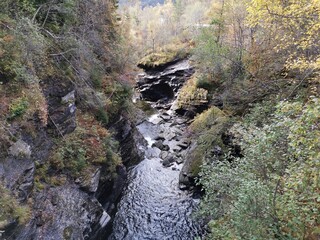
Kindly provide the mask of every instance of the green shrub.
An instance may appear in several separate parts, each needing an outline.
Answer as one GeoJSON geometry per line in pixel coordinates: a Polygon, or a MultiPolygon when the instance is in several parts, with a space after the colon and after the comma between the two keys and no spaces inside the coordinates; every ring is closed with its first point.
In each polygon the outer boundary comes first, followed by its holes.
{"type": "Polygon", "coordinates": [[[30,216],[30,210],[28,206],[21,205],[10,193],[9,190],[6,189],[0,181],[0,230],[13,220],[17,220],[19,224],[23,224],[25,223],[29,220],[30,216]]]}
{"type": "Polygon", "coordinates": [[[117,83],[114,83],[111,87],[110,89],[106,89],[106,95],[108,96],[112,96],[108,99],[107,106],[107,113],[109,117],[109,122],[113,122],[118,120],[122,112],[126,111],[130,108],[131,104],[132,93],[132,89],[129,85],[117,83]]]}
{"type": "Polygon", "coordinates": [[[223,111],[216,107],[211,107],[211,108],[196,116],[194,122],[190,125],[190,129],[196,133],[202,133],[208,130],[212,127],[216,125],[219,125],[225,121],[227,117],[225,113],[223,111]]]}
{"type": "Polygon", "coordinates": [[[201,88],[205,89],[209,91],[213,89],[217,85],[212,82],[207,78],[204,76],[200,76],[202,77],[198,77],[196,83],[196,88],[201,88]]]}
{"type": "Polygon", "coordinates": [[[95,67],[90,71],[90,78],[93,84],[93,85],[96,89],[100,89],[102,86],[103,77],[103,73],[99,68],[95,67]]]}
{"type": "Polygon", "coordinates": [[[24,98],[18,98],[13,100],[9,107],[9,114],[8,119],[11,120],[12,120],[23,115],[27,110],[29,105],[26,99],[24,98]]]}
{"type": "Polygon", "coordinates": [[[107,113],[103,108],[99,108],[96,114],[96,119],[102,123],[102,124],[107,125],[108,125],[109,121],[109,118],[107,113]]]}
{"type": "Polygon", "coordinates": [[[279,103],[273,115],[269,105],[258,105],[242,124],[236,124],[231,130],[234,136],[240,136],[240,143],[243,150],[244,158],[231,160],[230,156],[226,156],[224,161],[212,164],[207,163],[202,166],[200,183],[204,186],[206,194],[202,204],[202,213],[206,213],[213,219],[210,225],[212,229],[212,235],[209,236],[215,239],[315,239],[319,237],[319,220],[320,207],[318,198],[320,181],[319,175],[320,163],[319,165],[320,129],[317,124],[320,113],[319,99],[313,99],[305,104],[298,102],[283,102],[279,103]],[[258,120],[260,124],[253,118],[258,112],[269,112],[267,121],[258,120]]]}
{"type": "MultiPolygon", "coordinates": [[[[116,166],[121,163],[121,159],[117,152],[119,147],[117,143],[103,126],[93,117],[82,112],[77,115],[78,122],[78,126],[74,132],[66,136],[63,141],[57,141],[57,145],[53,152],[52,156],[50,158],[50,168],[56,170],[56,172],[68,175],[75,178],[86,175],[86,170],[93,166],[99,166],[103,165],[107,166],[107,170],[112,174],[116,171],[116,166]]],[[[40,166],[39,171],[39,175],[41,175],[49,169],[48,166],[40,166]]],[[[43,180],[47,182],[51,180],[43,177],[43,180]]]]}

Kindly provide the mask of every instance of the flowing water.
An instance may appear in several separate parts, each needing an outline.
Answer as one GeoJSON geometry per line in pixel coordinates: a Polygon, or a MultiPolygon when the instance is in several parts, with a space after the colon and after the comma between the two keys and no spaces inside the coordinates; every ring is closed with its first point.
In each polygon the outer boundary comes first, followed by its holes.
{"type": "Polygon", "coordinates": [[[149,145],[140,147],[145,153],[145,158],[141,163],[129,170],[128,175],[128,184],[124,191],[123,196],[118,206],[118,211],[114,220],[112,233],[108,240],[181,240],[191,240],[201,235],[201,229],[199,225],[192,214],[198,205],[199,200],[193,199],[190,192],[179,190],[179,176],[190,142],[185,136],[185,132],[187,128],[187,123],[189,119],[176,115],[175,111],[171,110],[175,104],[174,99],[177,95],[179,90],[186,80],[191,76],[194,71],[187,60],[183,60],[168,67],[162,71],[142,74],[137,82],[140,93],[144,98],[154,102],[152,106],[158,109],[156,113],[138,125],[137,128],[147,141],[149,145]]]}
{"type": "Polygon", "coordinates": [[[190,193],[180,190],[178,185],[180,169],[183,166],[176,163],[169,167],[164,167],[162,163],[163,159],[167,154],[171,155],[175,158],[183,158],[186,151],[178,147],[186,127],[186,119],[176,116],[170,111],[166,111],[152,116],[146,121],[137,126],[139,130],[148,142],[148,146],[144,149],[146,153],[146,158],[139,164],[129,171],[128,183],[118,207],[118,211],[116,215],[113,228],[113,232],[109,239],[114,240],[134,239],[141,240],[147,239],[160,240],[170,239],[171,240],[179,239],[184,240],[193,239],[201,234],[201,229],[191,214],[198,204],[198,200],[193,199],[190,193]],[[170,147],[170,151],[160,151],[157,147],[152,147],[157,138],[162,138],[164,144],[170,147]]]}

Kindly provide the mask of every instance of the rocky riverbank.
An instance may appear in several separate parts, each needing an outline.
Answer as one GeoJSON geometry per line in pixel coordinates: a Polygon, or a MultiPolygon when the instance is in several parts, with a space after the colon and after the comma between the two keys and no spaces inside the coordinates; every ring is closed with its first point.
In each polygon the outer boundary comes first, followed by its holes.
{"type": "Polygon", "coordinates": [[[191,118],[178,114],[175,102],[182,86],[192,75],[194,71],[187,59],[167,65],[166,69],[154,69],[138,76],[137,83],[137,88],[140,100],[147,100],[156,113],[142,119],[136,127],[148,144],[140,145],[139,149],[145,153],[143,161],[133,168],[129,170],[127,184],[115,218],[112,233],[109,239],[191,239],[202,234],[201,227],[191,216],[199,201],[192,198],[192,192],[183,191],[193,186],[193,182],[185,181],[186,177],[189,181],[188,169],[183,167],[192,143],[188,135],[188,128],[191,118]]]}

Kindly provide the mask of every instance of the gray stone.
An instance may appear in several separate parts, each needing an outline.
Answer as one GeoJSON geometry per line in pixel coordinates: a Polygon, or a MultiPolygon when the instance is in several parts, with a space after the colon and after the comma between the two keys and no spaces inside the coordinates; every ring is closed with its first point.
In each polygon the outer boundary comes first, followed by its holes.
{"type": "Polygon", "coordinates": [[[30,145],[29,145],[25,142],[22,140],[20,139],[12,145],[9,149],[9,154],[10,154],[15,157],[25,157],[30,158],[32,151],[31,153],[30,145]]]}
{"type": "Polygon", "coordinates": [[[168,145],[162,144],[164,143],[160,140],[152,144],[152,147],[155,147],[163,151],[169,151],[170,149],[168,145]]]}
{"type": "Polygon", "coordinates": [[[171,119],[172,118],[168,115],[163,115],[159,116],[164,120],[167,121],[171,119]]]}
{"type": "Polygon", "coordinates": [[[64,104],[72,103],[72,105],[75,101],[75,90],[72,91],[66,95],[67,96],[62,97],[61,102],[64,104]]]}
{"type": "Polygon", "coordinates": [[[85,193],[78,189],[78,187],[68,183],[67,185],[59,187],[51,187],[39,194],[35,199],[33,212],[35,217],[33,221],[26,225],[19,235],[14,238],[19,240],[28,239],[63,239],[67,236],[70,239],[87,239],[92,231],[92,227],[105,225],[110,219],[99,202],[85,193]]]}
{"type": "Polygon", "coordinates": [[[171,155],[169,155],[169,156],[165,158],[163,162],[162,161],[163,166],[168,167],[172,166],[174,164],[175,160],[173,156],[171,155]]]}
{"type": "Polygon", "coordinates": [[[97,168],[97,169],[87,176],[77,179],[79,183],[81,188],[85,191],[86,191],[90,193],[94,193],[97,191],[99,183],[101,171],[100,168],[97,168]]]}
{"type": "Polygon", "coordinates": [[[160,135],[157,136],[153,139],[157,141],[161,140],[161,141],[165,140],[164,136],[160,135]]]}
{"type": "Polygon", "coordinates": [[[169,154],[169,152],[167,151],[162,151],[160,155],[161,160],[162,159],[165,159],[169,154]]]}
{"type": "Polygon", "coordinates": [[[190,144],[188,144],[184,142],[180,142],[179,144],[178,142],[178,146],[182,148],[183,149],[187,149],[189,145],[190,144]]]}
{"type": "Polygon", "coordinates": [[[181,164],[185,161],[181,158],[177,158],[176,163],[180,165],[181,164]]]}

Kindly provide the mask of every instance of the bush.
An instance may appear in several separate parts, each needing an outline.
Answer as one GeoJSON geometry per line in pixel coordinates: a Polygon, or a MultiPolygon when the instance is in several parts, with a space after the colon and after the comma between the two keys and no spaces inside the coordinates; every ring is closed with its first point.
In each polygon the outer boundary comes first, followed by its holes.
{"type": "Polygon", "coordinates": [[[27,222],[29,220],[30,216],[30,210],[28,206],[24,206],[18,203],[16,199],[10,194],[9,190],[8,190],[4,187],[2,182],[0,182],[0,230],[8,224],[12,222],[14,220],[18,221],[18,223],[23,224],[27,222]]]}
{"type": "Polygon", "coordinates": [[[107,164],[108,170],[112,173],[114,172],[117,165],[121,163],[121,160],[117,153],[118,147],[117,143],[112,138],[110,134],[100,123],[91,116],[84,113],[79,113],[77,116],[79,125],[75,131],[67,136],[65,138],[62,142],[58,142],[50,161],[51,167],[59,172],[70,175],[73,177],[78,177],[82,175],[86,169],[92,165],[102,165],[107,164]]]}
{"type": "Polygon", "coordinates": [[[223,81],[227,79],[227,75],[226,75],[232,62],[225,57],[229,51],[227,47],[223,46],[216,42],[216,37],[212,33],[212,29],[210,28],[208,29],[202,29],[201,33],[196,40],[196,46],[193,51],[193,58],[195,61],[199,70],[202,74],[207,76],[210,81],[215,84],[219,84],[223,82],[223,81]]]}
{"type": "Polygon", "coordinates": [[[130,108],[131,104],[132,94],[132,88],[128,85],[124,84],[114,83],[110,88],[105,90],[106,95],[109,96],[107,103],[107,114],[109,117],[109,123],[112,122],[117,121],[122,112],[126,111],[130,108]]]}
{"type": "Polygon", "coordinates": [[[247,117],[243,124],[235,124],[231,130],[234,136],[241,136],[240,141],[244,157],[240,159],[233,159],[226,155],[224,161],[212,164],[208,163],[204,164],[200,174],[201,178],[200,182],[204,187],[206,194],[202,206],[202,213],[206,213],[213,219],[210,225],[212,229],[212,238],[217,239],[317,239],[319,235],[319,214],[320,210],[319,199],[319,150],[320,145],[319,138],[320,130],[317,124],[320,113],[319,100],[314,98],[305,104],[298,102],[281,102],[272,114],[268,105],[264,106],[264,113],[269,112],[267,121],[258,120],[260,124],[252,120],[254,115],[262,110],[262,105],[258,105],[256,109],[247,117]]]}
{"type": "Polygon", "coordinates": [[[27,110],[29,105],[26,99],[24,98],[18,98],[13,100],[9,107],[9,114],[8,119],[11,120],[12,120],[23,115],[27,110]]]}

